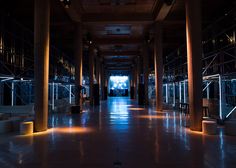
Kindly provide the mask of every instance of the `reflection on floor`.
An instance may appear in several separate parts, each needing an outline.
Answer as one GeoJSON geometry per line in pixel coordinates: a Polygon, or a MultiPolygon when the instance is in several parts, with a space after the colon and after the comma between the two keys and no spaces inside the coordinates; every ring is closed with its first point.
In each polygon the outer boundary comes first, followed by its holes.
{"type": "Polygon", "coordinates": [[[195,168],[201,168],[205,167],[214,168],[218,167],[227,168],[235,168],[236,162],[236,138],[223,135],[223,129],[219,127],[219,135],[211,136],[204,135],[200,133],[192,132],[182,126],[185,121],[184,116],[179,115],[179,113],[171,111],[158,112],[150,108],[139,107],[132,101],[127,98],[110,98],[107,102],[103,102],[100,107],[88,108],[80,115],[60,114],[50,116],[49,123],[50,129],[43,133],[37,133],[32,136],[13,136],[0,144],[0,168],[24,167],[35,168],[48,167],[53,168],[64,167],[68,168],[72,167],[81,168],[160,168],[172,168],[177,167],[182,168],[186,167],[195,168]]]}

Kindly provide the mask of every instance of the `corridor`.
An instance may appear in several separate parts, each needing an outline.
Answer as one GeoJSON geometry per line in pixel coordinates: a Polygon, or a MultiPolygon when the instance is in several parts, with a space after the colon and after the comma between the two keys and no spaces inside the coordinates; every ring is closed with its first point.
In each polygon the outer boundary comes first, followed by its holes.
{"type": "Polygon", "coordinates": [[[114,98],[110,98],[102,103],[100,107],[85,107],[82,114],[54,114],[49,117],[49,129],[45,132],[39,133],[35,133],[31,136],[10,135],[10,137],[4,136],[0,143],[0,168],[22,167],[37,168],[45,167],[56,168],[60,167],[105,168],[165,168],[182,167],[201,168],[206,167],[212,168],[218,167],[233,168],[236,164],[236,138],[223,135],[223,129],[219,127],[219,134],[211,136],[196,132],[193,132],[183,126],[185,121],[185,117],[174,111],[170,111],[156,112],[152,107],[148,108],[144,108],[139,106],[133,101],[128,98],[114,98]]]}

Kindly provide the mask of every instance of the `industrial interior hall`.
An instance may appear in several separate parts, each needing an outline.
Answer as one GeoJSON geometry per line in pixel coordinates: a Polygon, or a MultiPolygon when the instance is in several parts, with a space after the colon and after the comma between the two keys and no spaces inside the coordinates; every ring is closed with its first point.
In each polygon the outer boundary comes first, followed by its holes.
{"type": "Polygon", "coordinates": [[[30,167],[39,168],[77,167],[88,168],[173,168],[177,167],[210,168],[235,168],[236,162],[236,1],[230,0],[93,0],[0,0],[0,168],[30,167]]]}

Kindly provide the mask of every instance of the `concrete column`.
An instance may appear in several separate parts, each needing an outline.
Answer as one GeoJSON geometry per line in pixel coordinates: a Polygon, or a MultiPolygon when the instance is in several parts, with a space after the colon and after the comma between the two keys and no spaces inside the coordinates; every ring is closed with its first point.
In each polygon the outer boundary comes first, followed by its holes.
{"type": "Polygon", "coordinates": [[[201,57],[202,59],[201,37],[202,36],[201,31],[201,1],[197,0],[185,0],[186,12],[186,30],[187,44],[187,48],[188,82],[189,101],[190,119],[190,129],[196,131],[201,131],[202,127],[202,123],[201,125],[202,119],[202,62],[201,57]]]}
{"type": "Polygon", "coordinates": [[[89,93],[90,101],[90,105],[93,105],[93,93],[94,77],[94,48],[91,44],[89,47],[89,93]]]}
{"type": "Polygon", "coordinates": [[[82,111],[82,98],[80,93],[82,84],[83,64],[83,49],[82,34],[83,32],[82,27],[82,23],[78,22],[77,21],[75,28],[75,33],[74,46],[74,50],[75,68],[75,104],[74,108],[79,111],[82,111]]]}
{"type": "Polygon", "coordinates": [[[149,104],[148,93],[148,84],[149,68],[149,60],[148,56],[149,58],[148,51],[148,44],[145,42],[143,45],[143,72],[144,88],[144,104],[147,105],[149,104]]]}
{"type": "Polygon", "coordinates": [[[106,68],[104,66],[104,100],[107,100],[108,92],[108,77],[109,79],[108,73],[106,68]]]}
{"type": "Polygon", "coordinates": [[[137,71],[136,67],[133,67],[132,76],[133,74],[133,98],[136,99],[137,93],[137,71]]]}
{"type": "Polygon", "coordinates": [[[95,64],[96,62],[96,66],[95,66],[96,68],[95,73],[96,71],[95,76],[95,77],[98,85],[99,83],[100,85],[100,62],[99,57],[96,57],[95,61],[96,60],[95,64]]]}
{"type": "Polygon", "coordinates": [[[157,22],[155,25],[155,29],[154,46],[154,56],[155,76],[155,80],[156,98],[156,110],[160,111],[163,110],[163,97],[162,93],[163,87],[163,54],[162,37],[162,26],[160,22],[157,22]]]}
{"type": "Polygon", "coordinates": [[[100,66],[101,68],[100,57],[97,56],[96,59],[96,79],[98,86],[99,91],[98,96],[99,94],[99,99],[100,101],[101,91],[101,70],[100,66]]]}
{"type": "Polygon", "coordinates": [[[137,93],[137,70],[135,67],[133,71],[135,72],[133,72],[134,74],[133,73],[134,80],[133,78],[134,82],[134,99],[136,99],[137,93]]]}
{"type": "MultiPolygon", "coordinates": [[[[141,97],[140,93],[140,89],[142,88],[140,88],[142,83],[140,82],[142,82],[141,79],[141,58],[139,55],[137,58],[137,92],[138,104],[141,104],[139,105],[144,104],[140,102],[140,97],[139,99],[140,95],[141,97]]],[[[144,99],[142,98],[141,98],[142,101],[144,99]]]]}
{"type": "Polygon", "coordinates": [[[132,66],[132,69],[130,71],[130,76],[129,74],[130,78],[130,99],[134,99],[134,77],[135,79],[134,73],[134,69],[132,66]]]}
{"type": "Polygon", "coordinates": [[[49,46],[50,31],[49,33],[50,27],[50,1],[46,0],[35,0],[35,4],[34,2],[35,7],[34,24],[34,66],[35,88],[35,103],[34,107],[35,111],[35,130],[38,132],[47,130],[48,124],[48,89],[49,67],[49,50],[50,44],[49,46]]]}
{"type": "Polygon", "coordinates": [[[105,85],[104,72],[104,65],[102,62],[100,67],[101,75],[100,73],[101,81],[101,99],[104,100],[105,100],[104,97],[104,89],[105,85]]]}
{"type": "Polygon", "coordinates": [[[138,95],[137,93],[138,97],[138,104],[141,105],[145,105],[144,92],[144,85],[142,81],[141,76],[142,67],[141,60],[142,59],[139,55],[138,58],[137,65],[138,75],[137,73],[138,88],[138,95]]]}
{"type": "Polygon", "coordinates": [[[140,56],[138,56],[137,59],[137,85],[139,85],[141,81],[140,78],[141,71],[140,66],[140,62],[141,62],[140,60],[140,56]]]}

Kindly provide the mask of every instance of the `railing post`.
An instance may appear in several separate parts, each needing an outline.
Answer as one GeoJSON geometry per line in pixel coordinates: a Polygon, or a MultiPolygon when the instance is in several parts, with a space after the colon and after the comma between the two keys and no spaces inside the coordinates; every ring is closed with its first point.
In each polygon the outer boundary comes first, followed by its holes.
{"type": "Polygon", "coordinates": [[[181,86],[181,80],[179,83],[179,103],[183,102],[182,101],[182,94],[181,91],[182,93],[181,86]]]}
{"type": "Polygon", "coordinates": [[[166,94],[166,103],[168,103],[168,84],[165,84],[166,94]]]}
{"type": "Polygon", "coordinates": [[[184,103],[186,103],[186,81],[184,79],[184,103]]]}
{"type": "Polygon", "coordinates": [[[73,103],[72,102],[72,97],[71,96],[72,88],[70,83],[69,88],[69,104],[73,103]]]}
{"type": "Polygon", "coordinates": [[[207,99],[210,99],[210,92],[209,88],[210,86],[209,82],[207,82],[207,99]]]}
{"type": "Polygon", "coordinates": [[[55,108],[54,94],[54,85],[55,85],[53,81],[52,86],[52,110],[56,109],[55,108]]]}
{"type": "Polygon", "coordinates": [[[176,97],[175,92],[175,81],[173,84],[173,104],[174,108],[176,103],[175,101],[175,97],[176,99],[175,95],[176,97]]]}
{"type": "Polygon", "coordinates": [[[15,91],[14,85],[14,81],[12,81],[11,86],[11,106],[14,106],[14,89],[15,91]]]}
{"type": "Polygon", "coordinates": [[[56,100],[58,100],[58,83],[56,83],[56,100]]]}

